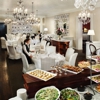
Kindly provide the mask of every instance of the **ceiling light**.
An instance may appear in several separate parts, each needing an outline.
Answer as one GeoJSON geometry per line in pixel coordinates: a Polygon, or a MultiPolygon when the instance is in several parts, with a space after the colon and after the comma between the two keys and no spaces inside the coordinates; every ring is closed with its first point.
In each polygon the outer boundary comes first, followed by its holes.
{"type": "Polygon", "coordinates": [[[84,10],[80,12],[78,16],[79,20],[84,24],[86,24],[90,22],[90,13],[85,10],[84,10]]]}
{"type": "Polygon", "coordinates": [[[20,0],[18,1],[18,5],[15,9],[14,7],[13,13],[13,17],[14,15],[15,20],[20,20],[20,21],[25,19],[27,16],[27,14],[28,10],[24,8],[23,4],[21,3],[24,2],[20,0]]]}
{"type": "Polygon", "coordinates": [[[84,9],[89,9],[91,11],[95,9],[96,4],[98,0],[75,0],[74,6],[77,8],[81,8],[80,7],[84,9]]]}

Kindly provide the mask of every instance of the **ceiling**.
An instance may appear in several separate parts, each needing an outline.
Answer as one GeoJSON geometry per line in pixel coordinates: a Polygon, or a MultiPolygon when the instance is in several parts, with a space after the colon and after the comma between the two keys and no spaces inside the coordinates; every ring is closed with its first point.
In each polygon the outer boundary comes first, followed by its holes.
{"type": "MultiPolygon", "coordinates": [[[[28,13],[32,12],[32,2],[34,2],[34,11],[38,10],[38,16],[52,16],[61,14],[66,13],[73,12],[81,9],[76,9],[74,6],[74,1],[76,0],[62,0],[64,1],[58,0],[23,0],[23,3],[25,7],[26,8],[28,9],[28,13]]],[[[13,10],[17,5],[17,1],[20,1],[18,0],[0,0],[0,17],[5,17],[7,16],[6,12],[7,14],[7,9],[8,9],[11,11],[9,12],[11,16],[13,12],[13,10]]],[[[96,6],[99,7],[100,7],[100,0],[98,0],[98,2],[96,6]]]]}

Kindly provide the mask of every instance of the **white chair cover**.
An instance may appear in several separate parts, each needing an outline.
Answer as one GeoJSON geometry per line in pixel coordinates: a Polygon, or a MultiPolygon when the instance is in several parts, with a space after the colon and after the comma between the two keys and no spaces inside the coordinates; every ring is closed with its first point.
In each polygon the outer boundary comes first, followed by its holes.
{"type": "Polygon", "coordinates": [[[6,49],[7,48],[6,45],[6,39],[3,37],[1,37],[1,48],[6,49]]]}
{"type": "Polygon", "coordinates": [[[33,64],[28,64],[28,62],[26,57],[22,52],[21,55],[23,66],[23,73],[27,73],[25,72],[33,70],[35,69],[35,65],[33,64]]]}
{"type": "Polygon", "coordinates": [[[46,46],[46,53],[50,54],[54,53],[55,55],[56,51],[56,47],[54,46],[46,46]]]}
{"type": "Polygon", "coordinates": [[[68,48],[66,52],[65,57],[66,61],[69,61],[70,56],[73,54],[75,50],[72,48],[68,48]]]}
{"type": "Polygon", "coordinates": [[[8,54],[10,59],[20,59],[21,58],[20,53],[16,52],[16,51],[14,46],[9,46],[8,44],[7,48],[8,54]]]}
{"type": "Polygon", "coordinates": [[[78,53],[73,53],[70,57],[69,61],[65,61],[65,63],[63,64],[72,65],[70,66],[75,66],[76,60],[78,53]]]}
{"type": "Polygon", "coordinates": [[[55,59],[54,58],[46,57],[45,58],[41,58],[41,69],[44,70],[48,70],[46,71],[51,70],[52,70],[51,66],[55,66],[55,59]]]}

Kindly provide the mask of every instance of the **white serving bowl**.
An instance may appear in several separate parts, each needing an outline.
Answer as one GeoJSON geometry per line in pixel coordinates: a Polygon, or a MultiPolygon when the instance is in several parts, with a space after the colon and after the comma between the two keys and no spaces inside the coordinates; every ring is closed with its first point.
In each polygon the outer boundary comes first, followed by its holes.
{"type": "MultiPolygon", "coordinates": [[[[51,89],[49,90],[53,89],[57,89],[56,90],[58,93],[58,95],[56,99],[54,100],[58,100],[60,96],[60,91],[54,86],[50,86],[42,88],[36,92],[35,96],[35,100],[41,100],[39,99],[37,99],[37,97],[38,93],[39,93],[43,90],[51,89]]],[[[46,96],[43,96],[42,94],[42,96],[46,98],[47,97],[49,99],[41,99],[43,100],[50,100],[49,97],[50,97],[54,94],[52,91],[51,93],[53,93],[51,96],[50,93],[47,93],[46,92],[46,96]]],[[[43,91],[42,93],[44,94],[43,91]]]]}
{"type": "MultiPolygon", "coordinates": [[[[79,99],[77,100],[81,100],[81,96],[77,90],[73,89],[68,87],[69,88],[62,89],[61,91],[66,90],[70,90],[74,91],[79,95],[79,99]]],[[[62,93],[60,91],[60,95],[60,97],[62,93]]],[[[71,94],[68,95],[73,96],[71,94]]],[[[68,99],[67,97],[66,100],[68,99]]],[[[66,93],[67,93],[67,92],[66,91],[66,93]]],[[[62,98],[62,100],[63,100],[63,99],[62,98]]]]}

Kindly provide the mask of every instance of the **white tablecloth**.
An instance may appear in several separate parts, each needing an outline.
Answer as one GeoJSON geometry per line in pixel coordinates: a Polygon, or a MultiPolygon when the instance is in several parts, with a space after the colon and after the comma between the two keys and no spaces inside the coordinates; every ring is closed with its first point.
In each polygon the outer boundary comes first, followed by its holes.
{"type": "Polygon", "coordinates": [[[64,62],[65,58],[63,55],[59,54],[45,54],[47,53],[43,54],[40,54],[32,53],[33,57],[32,60],[34,61],[35,65],[35,67],[41,69],[41,58],[50,57],[55,59],[55,65],[59,65],[59,64],[64,62]]]}

